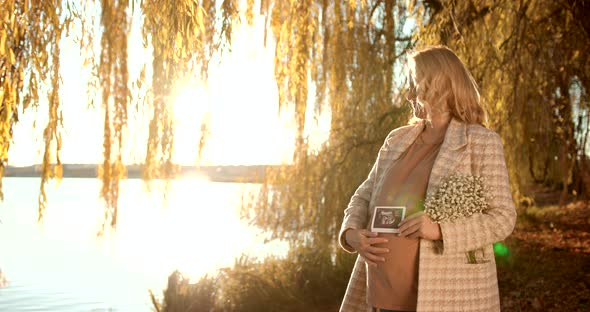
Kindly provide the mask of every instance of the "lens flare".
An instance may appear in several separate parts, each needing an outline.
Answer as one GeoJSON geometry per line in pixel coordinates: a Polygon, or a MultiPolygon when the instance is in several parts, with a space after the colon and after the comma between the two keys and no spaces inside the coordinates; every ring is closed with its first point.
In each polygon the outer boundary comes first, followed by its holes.
{"type": "Polygon", "coordinates": [[[494,243],[493,247],[494,251],[495,254],[499,256],[504,257],[508,255],[509,251],[508,247],[504,244],[500,243],[494,243]]]}

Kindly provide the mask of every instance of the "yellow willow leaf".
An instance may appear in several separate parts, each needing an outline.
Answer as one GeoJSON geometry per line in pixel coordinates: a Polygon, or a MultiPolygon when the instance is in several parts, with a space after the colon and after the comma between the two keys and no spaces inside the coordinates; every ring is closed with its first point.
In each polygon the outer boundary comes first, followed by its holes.
{"type": "Polygon", "coordinates": [[[2,30],[2,31],[0,34],[0,55],[5,55],[6,53],[6,39],[7,37],[6,30],[2,30]]]}
{"type": "Polygon", "coordinates": [[[16,18],[16,14],[12,14],[10,20],[10,29],[14,29],[15,25],[16,18]]]}
{"type": "Polygon", "coordinates": [[[9,53],[9,65],[13,65],[16,64],[16,60],[13,50],[10,48],[8,49],[9,53]]]}
{"type": "MultiPolygon", "coordinates": [[[[10,95],[11,99],[11,103],[17,103],[17,91],[13,89],[12,91],[11,89],[10,95]]],[[[12,116],[11,105],[8,105],[7,107],[10,113],[10,116],[12,116]]]]}
{"type": "Polygon", "coordinates": [[[178,32],[176,36],[175,43],[175,47],[177,48],[182,47],[182,43],[183,41],[182,36],[180,32],[178,32]]]}
{"type": "Polygon", "coordinates": [[[53,175],[56,179],[59,185],[63,176],[63,165],[59,164],[54,167],[54,171],[53,175]]]}
{"type": "Polygon", "coordinates": [[[204,15],[206,15],[206,11],[205,13],[204,10],[202,6],[199,6],[197,12],[198,12],[197,17],[197,23],[199,27],[201,33],[205,33],[204,19],[204,15]]]}
{"type": "Polygon", "coordinates": [[[580,55],[580,51],[579,50],[575,50],[571,58],[571,61],[573,61],[580,55]]]}
{"type": "Polygon", "coordinates": [[[249,25],[252,25],[254,20],[254,11],[253,13],[254,7],[254,0],[247,0],[246,18],[249,25]]]}

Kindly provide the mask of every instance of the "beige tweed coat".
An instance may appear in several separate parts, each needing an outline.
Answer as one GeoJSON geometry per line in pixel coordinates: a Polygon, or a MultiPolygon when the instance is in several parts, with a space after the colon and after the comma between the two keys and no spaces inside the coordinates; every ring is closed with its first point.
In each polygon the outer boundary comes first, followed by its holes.
{"type": "MultiPolygon", "coordinates": [[[[496,266],[493,249],[493,243],[505,239],[513,231],[516,219],[516,213],[510,187],[501,138],[497,133],[480,125],[467,124],[453,117],[449,125],[429,178],[426,196],[434,194],[442,178],[453,173],[483,175],[487,189],[486,198],[490,208],[483,213],[470,216],[451,223],[441,223],[442,240],[435,241],[420,239],[419,250],[417,312],[436,311],[500,311],[496,266]],[[477,262],[472,264],[467,263],[465,252],[475,249],[477,262]]],[[[418,123],[394,129],[388,135],[366,180],[358,187],[344,212],[344,217],[339,236],[339,245],[349,253],[355,252],[344,240],[343,231],[349,228],[358,229],[369,228],[368,221],[372,215],[374,207],[374,195],[378,193],[382,183],[383,174],[415,140],[425,125],[425,121],[421,119],[418,123]]],[[[357,257],[340,310],[342,312],[362,312],[371,311],[371,307],[366,303],[366,264],[362,257],[357,257]]]]}

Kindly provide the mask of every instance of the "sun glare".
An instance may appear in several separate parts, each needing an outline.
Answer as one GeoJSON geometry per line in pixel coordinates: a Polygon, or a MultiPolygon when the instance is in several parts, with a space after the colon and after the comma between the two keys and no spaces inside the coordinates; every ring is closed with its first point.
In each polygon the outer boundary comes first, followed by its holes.
{"type": "Polygon", "coordinates": [[[174,105],[176,128],[175,160],[179,163],[188,164],[194,163],[197,157],[197,148],[201,135],[201,122],[209,120],[209,134],[203,155],[201,165],[247,164],[276,164],[289,161],[292,154],[293,130],[285,121],[286,117],[278,115],[278,95],[273,66],[274,58],[274,44],[270,43],[263,49],[263,28],[259,26],[239,26],[232,42],[232,51],[224,53],[223,62],[212,65],[207,82],[187,82],[179,91],[174,105]]]}
{"type": "MultiPolygon", "coordinates": [[[[175,130],[173,162],[183,165],[196,165],[201,131],[201,123],[208,122],[208,134],[199,165],[243,165],[292,163],[296,127],[291,107],[278,113],[278,92],[274,74],[274,41],[271,35],[264,44],[264,26],[263,19],[253,25],[241,24],[234,31],[231,50],[227,49],[221,55],[210,61],[208,78],[205,82],[195,75],[188,75],[187,79],[178,83],[173,94],[173,103],[175,130]]],[[[79,75],[83,61],[74,38],[68,37],[63,40],[62,58],[69,60],[62,64],[61,71],[63,82],[62,93],[64,122],[62,131],[63,144],[60,156],[63,163],[102,163],[103,107],[98,96],[94,99],[94,107],[87,107],[91,100],[85,92],[89,74],[79,75]]],[[[42,159],[42,132],[48,103],[41,102],[37,113],[29,110],[19,117],[20,121],[15,126],[14,143],[9,152],[9,165],[23,166],[40,163],[42,159]],[[36,129],[33,129],[33,122],[36,118],[36,129]]],[[[137,112],[132,108],[124,136],[123,159],[125,164],[141,163],[145,158],[145,143],[147,139],[147,125],[151,117],[144,109],[137,112]]],[[[329,112],[325,112],[316,122],[313,117],[315,96],[310,96],[307,107],[305,131],[313,150],[327,140],[330,125],[329,112]]],[[[143,48],[139,29],[133,26],[130,36],[130,49],[134,56],[129,63],[130,80],[134,81],[144,63],[150,64],[149,49],[143,48]]],[[[149,85],[150,72],[148,67],[144,84],[149,85]]],[[[313,85],[310,85],[310,94],[314,94],[313,85]]]]}

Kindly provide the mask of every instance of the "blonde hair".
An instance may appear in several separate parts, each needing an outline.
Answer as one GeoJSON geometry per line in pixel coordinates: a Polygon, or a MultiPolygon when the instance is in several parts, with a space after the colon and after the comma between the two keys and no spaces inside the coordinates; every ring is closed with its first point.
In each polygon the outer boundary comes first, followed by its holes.
{"type": "Polygon", "coordinates": [[[432,116],[432,111],[436,109],[440,112],[449,111],[451,115],[467,123],[475,123],[483,125],[487,120],[487,115],[482,106],[477,84],[457,55],[446,46],[430,46],[420,50],[411,52],[408,57],[409,77],[416,82],[416,99],[423,111],[417,115],[415,110],[414,117],[410,120],[410,124],[419,119],[425,119],[429,120],[428,116],[432,116]]]}

